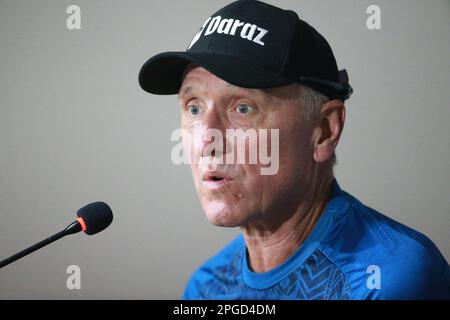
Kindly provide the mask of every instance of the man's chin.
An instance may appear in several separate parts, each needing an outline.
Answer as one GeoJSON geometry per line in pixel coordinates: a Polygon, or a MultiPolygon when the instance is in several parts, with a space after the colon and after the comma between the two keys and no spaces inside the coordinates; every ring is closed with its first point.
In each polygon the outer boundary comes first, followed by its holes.
{"type": "Polygon", "coordinates": [[[221,222],[213,221],[209,220],[211,224],[215,225],[214,226],[226,228],[231,228],[238,227],[240,224],[231,223],[227,222],[221,222]]]}
{"type": "Polygon", "coordinates": [[[225,206],[221,206],[221,207],[216,204],[211,204],[205,207],[204,210],[207,218],[210,223],[216,226],[223,227],[235,227],[239,226],[243,223],[242,214],[230,207],[225,206]]]}

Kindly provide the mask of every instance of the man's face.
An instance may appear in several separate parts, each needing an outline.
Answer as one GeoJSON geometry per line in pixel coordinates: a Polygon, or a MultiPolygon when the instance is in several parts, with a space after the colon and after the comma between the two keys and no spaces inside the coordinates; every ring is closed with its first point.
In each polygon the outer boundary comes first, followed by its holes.
{"type": "MultiPolygon", "coordinates": [[[[283,214],[287,214],[296,208],[307,185],[313,162],[313,148],[310,140],[312,128],[304,119],[297,84],[290,85],[266,90],[241,88],[230,84],[212,74],[201,67],[194,67],[187,72],[183,80],[179,96],[179,102],[181,106],[184,149],[191,148],[191,153],[201,156],[211,155],[216,158],[222,156],[220,152],[211,152],[211,140],[206,133],[212,129],[220,130],[223,136],[223,164],[192,163],[191,168],[197,193],[209,221],[218,226],[239,226],[268,219],[281,218],[283,214]],[[230,152],[226,147],[230,144],[226,139],[226,129],[255,129],[259,138],[261,129],[267,129],[267,137],[271,136],[271,129],[279,129],[279,141],[267,141],[268,150],[262,150],[270,156],[275,142],[279,144],[278,173],[270,175],[261,175],[261,168],[268,166],[261,163],[259,156],[256,163],[250,164],[248,152],[253,147],[257,148],[257,140],[245,139],[246,163],[230,163],[225,161],[225,153],[230,152]]],[[[237,144],[234,144],[234,154],[237,154],[237,144]]]]}

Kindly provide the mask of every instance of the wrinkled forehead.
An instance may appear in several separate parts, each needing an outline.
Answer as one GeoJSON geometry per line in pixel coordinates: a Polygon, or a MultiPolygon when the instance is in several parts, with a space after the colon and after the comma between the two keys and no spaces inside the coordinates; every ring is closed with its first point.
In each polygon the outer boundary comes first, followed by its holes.
{"type": "Polygon", "coordinates": [[[195,93],[200,93],[202,89],[208,86],[213,81],[222,82],[224,90],[220,92],[224,94],[233,94],[245,96],[249,96],[266,100],[269,102],[278,99],[297,99],[300,88],[299,84],[295,83],[283,86],[271,88],[263,88],[259,89],[255,88],[247,88],[241,87],[231,84],[211,73],[207,70],[200,66],[195,64],[189,64],[185,69],[183,73],[181,86],[178,95],[181,100],[184,96],[195,93]]]}
{"type": "Polygon", "coordinates": [[[182,81],[179,93],[179,96],[182,96],[191,92],[195,92],[207,87],[214,82],[219,84],[223,89],[224,87],[227,91],[231,91],[243,93],[259,93],[260,89],[249,89],[233,85],[210,72],[201,66],[194,64],[189,64],[185,69],[182,76],[182,81]]]}

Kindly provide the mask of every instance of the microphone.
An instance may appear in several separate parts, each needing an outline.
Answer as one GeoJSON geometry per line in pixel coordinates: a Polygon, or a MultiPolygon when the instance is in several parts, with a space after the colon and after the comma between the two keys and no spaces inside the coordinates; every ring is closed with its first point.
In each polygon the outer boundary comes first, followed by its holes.
{"type": "Polygon", "coordinates": [[[0,262],[0,268],[1,268],[45,246],[67,235],[74,234],[83,231],[90,236],[103,230],[109,226],[113,219],[112,209],[104,202],[94,202],[83,207],[77,211],[77,219],[70,224],[63,230],[44,240],[0,262]]]}

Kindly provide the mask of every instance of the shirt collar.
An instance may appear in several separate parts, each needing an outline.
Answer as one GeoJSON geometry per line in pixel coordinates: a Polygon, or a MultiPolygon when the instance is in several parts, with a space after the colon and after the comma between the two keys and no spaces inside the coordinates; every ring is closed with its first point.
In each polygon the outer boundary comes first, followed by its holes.
{"type": "Polygon", "coordinates": [[[247,249],[245,243],[243,247],[242,274],[244,283],[255,289],[265,289],[270,287],[277,283],[296,269],[307,259],[318,246],[321,240],[325,237],[337,214],[345,212],[348,205],[348,201],[346,201],[345,193],[340,187],[336,179],[333,179],[331,195],[323,213],[317,222],[311,233],[298,249],[285,261],[275,268],[267,272],[259,273],[254,272],[249,269],[247,249]]]}

